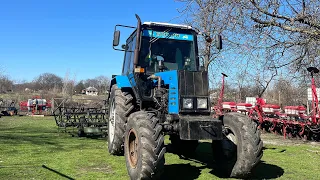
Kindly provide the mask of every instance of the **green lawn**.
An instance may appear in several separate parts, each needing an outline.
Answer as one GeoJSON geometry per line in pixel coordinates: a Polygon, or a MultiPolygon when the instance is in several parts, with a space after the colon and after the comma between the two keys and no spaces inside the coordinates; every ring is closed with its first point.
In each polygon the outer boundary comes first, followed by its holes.
{"type": "MultiPolygon", "coordinates": [[[[106,140],[102,138],[83,138],[73,137],[68,133],[59,132],[52,117],[41,118],[37,117],[2,117],[0,120],[0,179],[129,179],[126,170],[124,156],[112,156],[108,154],[106,140]]],[[[269,145],[265,145],[264,152],[263,161],[253,173],[252,179],[320,179],[320,145],[300,145],[283,146],[269,145]]],[[[176,154],[166,153],[165,179],[220,179],[214,173],[210,162],[211,156],[209,143],[204,142],[197,148],[197,155],[195,159],[186,160],[180,159],[176,154]]]]}

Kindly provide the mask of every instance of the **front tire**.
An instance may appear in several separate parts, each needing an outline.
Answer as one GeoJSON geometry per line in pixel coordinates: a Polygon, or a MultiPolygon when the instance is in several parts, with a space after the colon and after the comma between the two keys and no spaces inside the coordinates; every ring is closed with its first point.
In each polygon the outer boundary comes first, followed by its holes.
{"type": "Polygon", "coordinates": [[[164,153],[165,155],[166,150],[164,146],[164,136],[162,132],[162,127],[163,126],[159,125],[159,120],[152,113],[148,113],[143,111],[139,111],[131,114],[128,119],[125,136],[125,141],[124,145],[125,153],[126,165],[129,175],[132,180],[149,179],[160,179],[163,172],[165,160],[164,153]]]}
{"type": "Polygon", "coordinates": [[[246,116],[242,114],[238,113],[226,113],[223,118],[224,132],[224,139],[219,141],[212,140],[212,150],[214,159],[216,163],[217,171],[221,173],[224,176],[236,178],[245,178],[249,176],[253,168],[259,163],[261,158],[263,154],[262,150],[263,144],[260,137],[260,131],[257,126],[255,122],[251,120],[246,116]]]}
{"type": "Polygon", "coordinates": [[[119,89],[116,84],[112,86],[111,91],[109,105],[109,110],[108,131],[108,150],[110,154],[115,155],[123,155],[123,147],[124,139],[125,127],[127,120],[128,116],[134,108],[132,95],[129,92],[119,89]]]}

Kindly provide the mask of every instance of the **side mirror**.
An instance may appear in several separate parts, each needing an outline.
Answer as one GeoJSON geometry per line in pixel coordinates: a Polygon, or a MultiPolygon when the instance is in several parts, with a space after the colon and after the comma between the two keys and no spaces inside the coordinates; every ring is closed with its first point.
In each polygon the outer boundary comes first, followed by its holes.
{"type": "Polygon", "coordinates": [[[118,46],[119,45],[120,35],[120,31],[118,30],[114,32],[113,45],[114,46],[118,46]]]}
{"type": "Polygon", "coordinates": [[[215,38],[216,48],[220,50],[222,49],[222,39],[221,35],[216,35],[215,38]]]}

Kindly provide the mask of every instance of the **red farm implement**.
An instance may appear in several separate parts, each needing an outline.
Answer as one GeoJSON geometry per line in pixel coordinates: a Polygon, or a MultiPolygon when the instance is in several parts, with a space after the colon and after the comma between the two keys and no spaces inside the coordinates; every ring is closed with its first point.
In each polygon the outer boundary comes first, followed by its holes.
{"type": "Polygon", "coordinates": [[[218,117],[223,115],[226,112],[237,112],[248,113],[252,107],[252,104],[248,103],[244,103],[228,102],[223,102],[224,93],[224,89],[225,77],[229,77],[226,74],[222,73],[222,85],[219,96],[217,105],[212,108],[214,112],[214,117],[218,117]]]}
{"type": "Polygon", "coordinates": [[[50,114],[49,108],[50,110],[51,106],[51,101],[49,100],[43,99],[39,96],[34,96],[36,97],[32,97],[32,98],[25,101],[21,101],[20,104],[20,112],[30,113],[33,115],[46,115],[50,114]]]}
{"type": "Polygon", "coordinates": [[[218,117],[223,115],[225,113],[223,112],[228,112],[237,111],[236,107],[236,103],[234,102],[223,102],[224,90],[224,82],[225,77],[229,77],[226,74],[222,73],[221,72],[222,76],[222,86],[220,91],[220,95],[219,96],[217,105],[212,108],[214,112],[214,117],[218,118],[218,117]]]}
{"type": "Polygon", "coordinates": [[[265,131],[283,135],[284,137],[293,138],[302,138],[305,140],[310,140],[319,141],[320,130],[319,123],[319,113],[320,115],[318,100],[314,78],[314,74],[319,73],[318,69],[314,67],[310,67],[306,69],[311,73],[312,107],[311,114],[306,114],[306,108],[303,106],[284,106],[284,113],[280,113],[280,107],[277,105],[264,104],[261,98],[257,98],[257,103],[255,107],[250,111],[249,116],[259,124],[260,129],[265,131]]]}
{"type": "Polygon", "coordinates": [[[233,111],[246,114],[253,120],[258,124],[260,129],[266,132],[271,132],[282,135],[286,138],[295,138],[307,140],[320,141],[320,127],[319,123],[320,115],[319,102],[316,91],[316,87],[314,78],[314,74],[319,73],[318,69],[314,67],[310,67],[306,69],[311,73],[311,90],[312,92],[311,111],[308,115],[304,106],[285,106],[282,112],[279,105],[275,104],[267,104],[263,98],[259,97],[256,98],[256,102],[254,106],[248,103],[222,102],[224,91],[224,74],[222,81],[222,86],[218,103],[214,108],[215,116],[222,116],[226,112],[233,111]]]}

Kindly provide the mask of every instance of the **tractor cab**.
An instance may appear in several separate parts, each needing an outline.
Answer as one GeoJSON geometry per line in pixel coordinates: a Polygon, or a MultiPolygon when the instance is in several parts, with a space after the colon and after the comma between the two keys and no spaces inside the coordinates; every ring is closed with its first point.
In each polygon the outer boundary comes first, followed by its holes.
{"type": "MultiPolygon", "coordinates": [[[[113,43],[114,49],[125,51],[125,55],[122,72],[122,77],[117,76],[115,81],[124,81],[119,83],[121,87],[131,87],[140,105],[141,109],[155,110],[160,108],[155,96],[162,98],[162,101],[166,101],[161,109],[167,109],[165,113],[172,114],[187,114],[191,113],[200,114],[210,114],[208,73],[201,68],[198,53],[198,35],[203,35],[208,43],[213,41],[207,34],[198,31],[190,26],[166,23],[152,22],[141,23],[138,18],[138,24],[121,49],[115,49],[119,44],[120,31],[115,30],[113,43]]],[[[221,37],[218,34],[216,44],[217,48],[221,50],[221,37]]],[[[135,27],[123,26],[133,28],[135,27]]]]}
{"type": "Polygon", "coordinates": [[[154,73],[162,71],[178,70],[197,71],[199,68],[199,61],[196,56],[197,52],[197,33],[189,26],[178,25],[163,23],[148,22],[142,24],[142,32],[140,52],[138,65],[146,70],[148,74],[154,73]]]}

